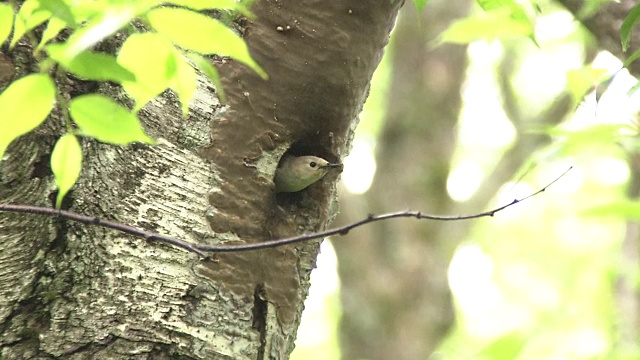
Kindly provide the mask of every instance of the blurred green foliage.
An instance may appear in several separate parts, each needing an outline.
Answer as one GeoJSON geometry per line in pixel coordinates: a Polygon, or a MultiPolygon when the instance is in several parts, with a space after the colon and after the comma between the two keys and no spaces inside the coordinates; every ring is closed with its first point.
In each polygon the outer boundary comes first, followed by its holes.
{"type": "MultiPolygon", "coordinates": [[[[587,49],[594,46],[569,12],[547,1],[531,3],[535,11],[526,10],[530,32],[500,25],[516,24],[511,7],[524,2],[494,1],[490,7],[456,23],[442,34],[438,42],[473,43],[469,49],[469,67],[456,156],[452,168],[471,162],[487,176],[508,147],[526,134],[543,133],[551,137],[551,143],[532,152],[513,180],[503,185],[489,208],[497,207],[540,189],[572,164],[575,169],[541,195],[510,208],[489,220],[479,220],[456,252],[450,268],[450,284],[456,301],[457,321],[455,329],[431,358],[436,359],[520,360],[557,359],[639,359],[640,355],[635,314],[629,311],[628,301],[637,302],[640,282],[637,235],[632,230],[640,216],[640,201],[629,197],[629,190],[640,186],[637,176],[639,98],[627,92],[637,82],[622,69],[623,63],[603,53],[586,63],[587,49]],[[535,119],[557,99],[566,96],[573,100],[572,109],[557,126],[534,121],[516,124],[504,104],[507,91],[521,111],[535,119]],[[513,138],[508,138],[509,131],[497,131],[501,127],[512,128],[513,138]],[[495,132],[503,135],[501,140],[494,140],[495,132]],[[504,119],[497,121],[495,114],[502,114],[504,119]]],[[[357,136],[376,137],[383,121],[384,101],[376,100],[374,105],[366,104],[364,109],[376,109],[371,117],[365,110],[357,136]]],[[[370,99],[384,99],[387,86],[383,80],[372,84],[370,99]]],[[[605,1],[586,1],[580,16],[588,16],[605,1]]],[[[622,42],[630,34],[623,29],[621,34],[622,42]]],[[[627,23],[637,22],[632,12],[627,23]]],[[[468,178],[468,186],[481,180],[468,178]]],[[[380,68],[385,75],[389,68],[380,68]]]]}

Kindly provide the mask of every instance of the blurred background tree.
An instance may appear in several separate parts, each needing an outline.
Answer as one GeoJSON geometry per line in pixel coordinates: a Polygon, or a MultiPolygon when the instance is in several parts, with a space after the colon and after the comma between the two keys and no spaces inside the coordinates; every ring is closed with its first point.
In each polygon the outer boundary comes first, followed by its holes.
{"type": "Polygon", "coordinates": [[[631,49],[624,54],[620,45],[620,23],[631,13],[636,1],[607,2],[574,0],[525,2],[503,1],[432,0],[421,12],[409,4],[403,8],[384,61],[377,72],[350,157],[345,162],[339,224],[353,222],[369,214],[411,209],[436,214],[470,214],[499,206],[538,190],[572,164],[575,169],[541,196],[497,214],[494,218],[462,222],[434,222],[400,220],[377,223],[332,241],[335,250],[327,243],[312,282],[311,294],[293,357],[301,359],[548,359],[639,359],[640,310],[638,288],[640,252],[640,204],[635,200],[640,192],[640,174],[637,133],[640,97],[631,91],[640,75],[640,60],[621,70],[622,62],[639,47],[640,37],[637,30],[631,32],[631,49]]]}

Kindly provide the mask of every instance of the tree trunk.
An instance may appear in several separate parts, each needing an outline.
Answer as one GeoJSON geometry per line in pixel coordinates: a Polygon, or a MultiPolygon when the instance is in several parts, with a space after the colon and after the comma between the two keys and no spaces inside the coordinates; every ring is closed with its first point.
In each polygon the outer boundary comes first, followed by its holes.
{"type": "MultiPolygon", "coordinates": [[[[169,91],[139,112],[147,133],[162,140],[159,146],[136,145],[123,148],[101,144],[86,138],[83,142],[84,164],[80,181],[64,203],[65,208],[202,244],[249,243],[324,229],[333,216],[334,178],[325,179],[300,193],[275,197],[272,177],[279,158],[288,150],[296,154],[312,153],[336,161],[345,156],[374,70],[380,60],[401,1],[292,2],[257,0],[252,9],[257,19],[244,23],[244,36],[256,61],[270,74],[266,82],[235,61],[224,60],[217,63],[229,103],[221,106],[211,86],[202,82],[189,116],[183,120],[175,95],[169,91]]],[[[2,359],[63,357],[78,359],[185,358],[218,359],[286,359],[291,352],[319,243],[315,242],[258,251],[213,254],[210,261],[167,245],[148,242],[99,227],[83,225],[55,218],[3,213],[0,219],[0,342],[2,359]]],[[[59,112],[55,112],[46,124],[12,144],[0,168],[0,202],[51,206],[54,193],[49,157],[62,123],[59,112]]],[[[117,87],[64,77],[55,79],[67,98],[97,90],[126,102],[117,87]]],[[[14,80],[35,68],[26,42],[8,55],[18,69],[14,80]]]]}
{"type": "MultiPolygon", "coordinates": [[[[426,45],[453,21],[466,13],[469,1],[463,0],[452,2],[431,2],[423,15],[416,14],[415,9],[406,6],[399,20],[392,44],[393,64],[389,94],[389,105],[381,138],[376,146],[377,174],[365,200],[345,199],[341,222],[347,223],[366,214],[411,209],[440,214],[450,213],[451,202],[446,191],[446,181],[456,141],[456,126],[461,103],[460,90],[466,67],[466,46],[443,46],[434,50],[426,45]]],[[[453,311],[447,277],[448,262],[459,239],[447,223],[409,220],[398,220],[391,222],[377,223],[357,232],[349,233],[350,238],[335,242],[339,262],[344,312],[341,324],[341,339],[345,358],[392,359],[427,359],[453,323],[453,311]],[[358,257],[351,256],[357,249],[358,257]]]]}

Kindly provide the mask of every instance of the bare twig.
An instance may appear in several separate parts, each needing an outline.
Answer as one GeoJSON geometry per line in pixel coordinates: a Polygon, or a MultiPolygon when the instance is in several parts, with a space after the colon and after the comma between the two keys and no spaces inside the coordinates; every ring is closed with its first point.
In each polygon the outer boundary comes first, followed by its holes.
{"type": "Polygon", "coordinates": [[[95,225],[116,230],[139,237],[143,238],[148,241],[154,240],[170,244],[175,246],[197,254],[204,258],[209,256],[189,243],[169,236],[150,232],[128,225],[107,220],[103,220],[96,217],[82,215],[71,211],[61,210],[50,208],[27,205],[0,204],[0,211],[19,213],[26,213],[59,217],[85,224],[95,225]]]}
{"type": "Polygon", "coordinates": [[[537,195],[543,192],[573,168],[569,167],[566,171],[541,189],[520,199],[515,199],[510,203],[488,211],[471,215],[445,216],[429,215],[414,211],[405,211],[376,215],[370,215],[359,221],[340,227],[320,232],[273,240],[267,240],[262,242],[239,244],[226,244],[211,246],[192,244],[179,239],[164,235],[145,231],[128,225],[79,214],[69,211],[26,205],[0,204],[0,211],[19,213],[27,213],[60,217],[77,222],[105,227],[143,238],[148,241],[154,240],[172,245],[197,254],[204,258],[208,257],[207,252],[230,252],[256,250],[275,247],[336,235],[343,236],[353,229],[369,223],[396,218],[410,218],[445,221],[454,221],[474,219],[484,217],[491,217],[498,212],[537,195]]]}

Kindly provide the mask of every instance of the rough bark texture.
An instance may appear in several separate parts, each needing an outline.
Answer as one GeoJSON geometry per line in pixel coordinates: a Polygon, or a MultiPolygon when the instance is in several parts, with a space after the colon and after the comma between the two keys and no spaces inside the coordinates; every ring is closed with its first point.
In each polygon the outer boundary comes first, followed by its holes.
{"type": "MultiPolygon", "coordinates": [[[[253,56],[271,76],[267,82],[232,60],[218,63],[229,102],[221,107],[212,88],[203,82],[189,118],[183,120],[176,99],[170,92],[146,107],[140,115],[149,134],[163,140],[160,146],[113,147],[88,140],[83,141],[84,163],[81,179],[64,205],[69,209],[171,235],[196,243],[252,242],[322,229],[332,217],[334,179],[327,179],[298,194],[275,198],[272,179],[279,157],[288,150],[295,154],[312,153],[335,161],[345,156],[373,72],[378,63],[402,1],[257,1],[252,9],[257,18],[242,29],[253,56]]],[[[189,253],[98,228],[43,217],[3,214],[0,218],[0,355],[3,359],[60,357],[69,359],[118,358],[285,359],[291,351],[318,248],[318,242],[258,252],[216,254],[211,261],[203,261],[189,253]]],[[[0,202],[50,206],[54,190],[48,162],[52,146],[60,131],[60,113],[55,113],[47,124],[12,144],[0,168],[0,202]]],[[[95,89],[127,102],[117,88],[58,77],[57,84],[67,98],[95,89]]],[[[20,45],[17,50],[6,54],[16,66],[15,79],[35,69],[27,46],[20,45]]]]}

